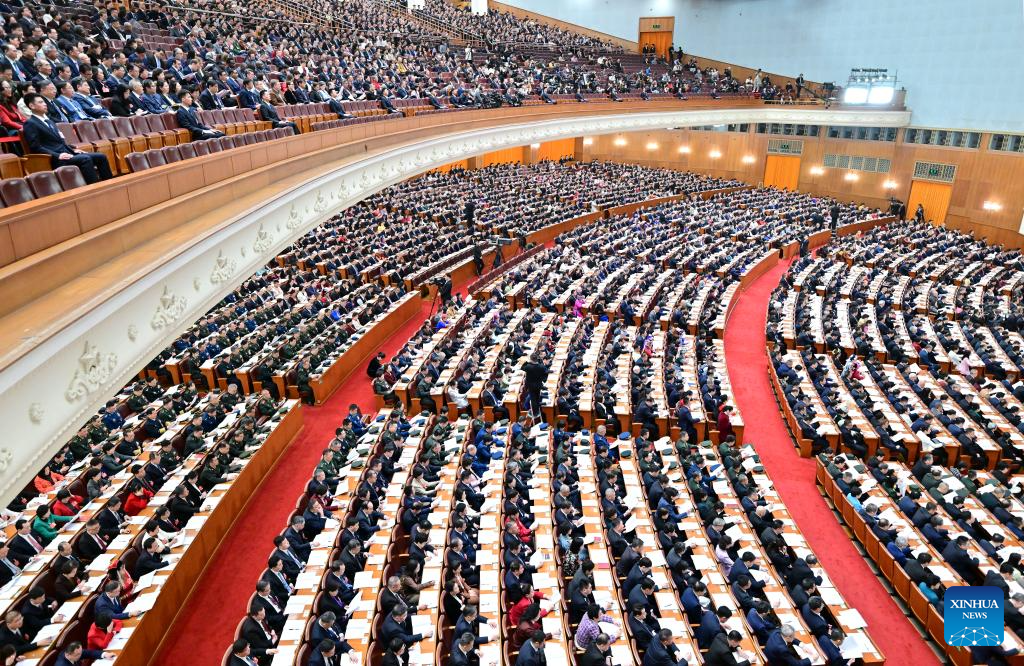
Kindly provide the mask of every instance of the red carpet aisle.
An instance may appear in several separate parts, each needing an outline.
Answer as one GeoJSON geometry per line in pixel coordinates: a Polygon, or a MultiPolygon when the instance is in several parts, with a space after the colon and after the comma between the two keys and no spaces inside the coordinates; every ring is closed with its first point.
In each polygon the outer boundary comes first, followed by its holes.
{"type": "MultiPolygon", "coordinates": [[[[236,626],[247,610],[246,605],[273,547],[272,538],[283,529],[296,500],[301,494],[323,449],[346,414],[349,403],[357,403],[365,414],[375,410],[374,396],[362,363],[326,402],[318,407],[304,406],[304,428],[258,489],[227,535],[187,604],[182,608],[153,663],[163,665],[197,664],[203,666],[219,665],[225,650],[233,639],[236,626]]],[[[379,346],[390,357],[419,327],[428,315],[432,303],[425,301],[420,313],[379,346]]]]}
{"type": "Polygon", "coordinates": [[[833,581],[847,601],[858,609],[868,623],[868,631],[884,653],[888,664],[923,666],[940,662],[869,568],[815,487],[815,460],[799,458],[775,400],[766,370],[767,362],[765,327],[768,300],[790,262],[784,262],[755,281],[740,297],[726,329],[726,353],[729,375],[746,428],[746,438],[754,444],[781,497],[833,581]]]}

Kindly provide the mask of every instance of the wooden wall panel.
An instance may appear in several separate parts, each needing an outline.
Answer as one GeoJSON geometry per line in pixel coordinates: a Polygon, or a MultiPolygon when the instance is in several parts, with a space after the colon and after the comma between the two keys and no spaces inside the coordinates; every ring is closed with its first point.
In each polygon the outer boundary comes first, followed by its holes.
{"type": "Polygon", "coordinates": [[[672,33],[668,32],[640,32],[638,42],[642,48],[649,44],[654,46],[656,54],[663,58],[667,58],[668,49],[673,44],[672,33]]]}
{"type": "Polygon", "coordinates": [[[915,216],[919,204],[923,208],[925,220],[936,223],[941,223],[945,221],[953,187],[951,184],[919,180],[913,180],[910,195],[907,201],[907,216],[915,216]]]}
{"type": "Polygon", "coordinates": [[[486,154],[480,157],[480,166],[486,166],[504,163],[522,163],[524,160],[524,149],[529,150],[529,146],[521,147],[508,148],[486,154]]]}
{"type": "Polygon", "coordinates": [[[767,187],[775,187],[794,191],[798,189],[800,173],[801,158],[797,156],[788,156],[771,154],[766,156],[763,184],[767,187]]]}
{"type": "Polygon", "coordinates": [[[564,157],[573,155],[575,150],[575,139],[570,138],[561,140],[541,143],[540,146],[536,151],[536,161],[547,160],[556,161],[564,157]]]}

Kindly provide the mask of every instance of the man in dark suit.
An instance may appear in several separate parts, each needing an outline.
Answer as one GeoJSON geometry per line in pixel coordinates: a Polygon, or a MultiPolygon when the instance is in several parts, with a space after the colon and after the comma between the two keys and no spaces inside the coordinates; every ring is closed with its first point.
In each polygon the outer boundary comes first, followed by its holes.
{"type": "Polygon", "coordinates": [[[612,663],[611,657],[610,638],[606,633],[600,633],[590,644],[587,649],[582,655],[577,654],[576,659],[577,666],[607,666],[612,663]]]}
{"type": "Polygon", "coordinates": [[[106,156],[100,153],[92,153],[73,148],[67,144],[65,139],[56,126],[47,116],[47,102],[43,96],[35,93],[31,93],[26,96],[25,101],[32,114],[23,126],[23,136],[30,152],[50,154],[52,168],[71,164],[78,167],[87,183],[93,183],[111,178],[112,174],[106,156]]]}
{"type": "MultiPolygon", "coordinates": [[[[483,624],[487,624],[489,620],[479,615],[476,605],[467,605],[455,626],[454,635],[457,639],[468,633],[474,637],[476,646],[486,643],[489,639],[479,636],[479,627],[483,624]]],[[[454,653],[457,640],[453,641],[452,652],[454,653]]]]}
{"type": "Polygon", "coordinates": [[[226,136],[225,134],[206,125],[199,121],[196,111],[193,106],[193,97],[191,91],[184,91],[180,96],[181,105],[176,114],[176,118],[179,126],[190,131],[192,140],[196,140],[213,138],[226,136]]]}
{"type": "Polygon", "coordinates": [[[168,562],[162,559],[158,550],[162,547],[159,541],[151,537],[144,542],[144,551],[137,561],[134,574],[136,579],[158,569],[168,566],[168,562]]]}
{"type": "Polygon", "coordinates": [[[21,568],[10,556],[10,550],[7,543],[0,541],[0,587],[7,584],[12,578],[21,572],[21,568]]]}
{"type": "Polygon", "coordinates": [[[294,134],[298,134],[299,130],[297,126],[294,122],[284,121],[281,120],[276,110],[270,101],[270,94],[269,90],[264,90],[261,94],[258,107],[260,115],[264,121],[270,122],[274,128],[287,127],[291,129],[294,134]]]}
{"type": "Polygon", "coordinates": [[[825,662],[827,666],[846,666],[848,662],[842,655],[840,648],[845,637],[843,633],[840,629],[834,629],[830,634],[817,637],[817,642],[825,658],[825,662]]]}
{"type": "Polygon", "coordinates": [[[643,666],[686,666],[687,662],[684,657],[679,656],[674,637],[670,629],[660,629],[657,639],[652,642],[643,660],[643,666]]]}
{"type": "Polygon", "coordinates": [[[704,660],[705,666],[748,666],[750,662],[746,659],[738,659],[736,653],[739,649],[743,636],[738,632],[733,630],[716,636],[704,660]]]}
{"type": "Polygon", "coordinates": [[[529,640],[524,643],[514,666],[544,666],[546,662],[544,651],[545,633],[541,630],[536,630],[529,640]]]}
{"type": "Polygon", "coordinates": [[[98,520],[94,518],[86,522],[85,532],[79,536],[75,543],[75,549],[77,553],[83,561],[89,562],[101,553],[105,551],[107,543],[100,533],[100,524],[98,520]]]}
{"type": "Polygon", "coordinates": [[[337,659],[336,661],[337,650],[334,643],[329,640],[325,640],[313,648],[308,662],[308,666],[337,666],[337,659]]]}
{"type": "Polygon", "coordinates": [[[205,110],[210,110],[223,109],[224,105],[220,96],[219,83],[215,80],[211,80],[207,83],[207,87],[199,94],[198,103],[201,108],[205,110]]]}
{"type": "Polygon", "coordinates": [[[657,635],[661,628],[657,618],[647,612],[647,607],[644,605],[635,605],[630,607],[630,613],[627,621],[631,632],[637,644],[638,650],[642,657],[652,642],[656,640],[657,635]]]}
{"type": "Polygon", "coordinates": [[[479,657],[475,653],[475,639],[474,634],[467,632],[460,634],[456,631],[457,638],[452,647],[448,661],[448,664],[452,666],[477,666],[479,663],[479,657]]]}
{"type": "Polygon", "coordinates": [[[44,546],[40,538],[31,532],[31,522],[23,518],[15,522],[16,533],[7,544],[12,558],[19,566],[23,567],[38,554],[43,550],[44,546]]]}
{"type": "Polygon", "coordinates": [[[774,631],[769,637],[764,650],[768,663],[781,666],[812,666],[809,658],[800,658],[794,647],[800,643],[795,636],[795,631],[791,625],[784,625],[781,629],[774,631]]]}
{"type": "Polygon", "coordinates": [[[336,627],[337,616],[334,612],[328,611],[321,614],[317,621],[313,626],[310,632],[310,643],[313,645],[319,645],[325,640],[329,640],[335,644],[338,654],[342,654],[350,652],[353,650],[336,627]]]}
{"type": "Polygon", "coordinates": [[[112,660],[116,658],[116,654],[111,652],[104,652],[99,650],[83,649],[83,644],[77,640],[68,644],[58,656],[53,666],[77,666],[82,663],[83,659],[91,660],[102,659],[108,659],[112,660]]]}
{"type": "Polygon", "coordinates": [[[238,94],[239,107],[243,108],[256,109],[260,103],[260,93],[255,88],[252,79],[246,79],[243,83],[243,88],[238,94]]]}
{"type": "Polygon", "coordinates": [[[394,638],[400,638],[407,646],[433,636],[433,631],[428,629],[422,634],[413,634],[411,630],[412,626],[408,613],[408,608],[404,606],[396,606],[391,613],[384,621],[381,627],[380,637],[384,644],[388,644],[394,638]]]}
{"type": "Polygon", "coordinates": [[[283,570],[283,562],[276,556],[272,555],[268,560],[268,567],[261,576],[261,580],[266,581],[270,586],[273,596],[285,603],[294,591],[283,570]]]}
{"type": "Polygon", "coordinates": [[[126,612],[120,599],[122,588],[121,584],[116,581],[111,581],[105,584],[103,593],[96,599],[94,610],[94,616],[98,616],[100,613],[105,612],[109,614],[111,618],[123,621],[131,617],[135,617],[141,614],[141,611],[126,612]]]}
{"type": "Polygon", "coordinates": [[[249,613],[243,622],[241,629],[241,636],[249,643],[251,656],[261,665],[270,663],[273,659],[272,655],[276,653],[275,647],[278,639],[276,632],[270,627],[266,620],[264,607],[254,604],[250,608],[249,613]]]}
{"type": "Polygon", "coordinates": [[[269,581],[265,580],[259,580],[256,586],[256,594],[253,598],[252,604],[262,606],[266,614],[265,618],[272,628],[280,634],[287,617],[283,613],[284,603],[272,594],[271,585],[269,581]]]}
{"type": "Polygon", "coordinates": [[[231,652],[231,656],[228,662],[228,666],[256,666],[256,660],[250,656],[250,648],[248,642],[243,638],[239,638],[232,643],[231,652]]]}
{"type": "Polygon", "coordinates": [[[814,637],[824,636],[830,633],[831,628],[828,622],[821,612],[824,610],[824,602],[820,597],[814,596],[801,608],[801,614],[809,631],[814,637]]]}
{"type": "Polygon", "coordinates": [[[353,118],[354,116],[346,111],[342,105],[343,99],[341,95],[338,91],[333,91],[330,98],[327,102],[328,106],[333,113],[337,114],[339,119],[353,118]]]}

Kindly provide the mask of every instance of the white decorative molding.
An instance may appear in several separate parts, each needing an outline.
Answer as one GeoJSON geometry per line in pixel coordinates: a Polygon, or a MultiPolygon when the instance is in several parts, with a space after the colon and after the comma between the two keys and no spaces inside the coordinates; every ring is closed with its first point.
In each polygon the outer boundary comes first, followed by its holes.
{"type": "Polygon", "coordinates": [[[215,285],[221,284],[227,282],[236,271],[237,261],[224,255],[223,250],[221,250],[214,262],[214,266],[210,276],[210,282],[215,285]]]}
{"type": "Polygon", "coordinates": [[[2,447],[0,450],[0,474],[6,473],[7,470],[10,466],[13,459],[13,453],[11,449],[7,447],[2,447]]]}
{"type": "Polygon", "coordinates": [[[753,107],[732,110],[656,111],[629,114],[564,117],[552,120],[461,132],[376,151],[252,206],[209,234],[200,237],[125,282],[105,301],[82,306],[82,311],[69,314],[68,323],[39,338],[34,348],[0,372],[0,413],[7,441],[18,442],[0,475],[0,499],[5,503],[24,487],[75,430],[193,321],[220,302],[229,292],[295,240],[327,218],[390,185],[452,161],[538,141],[628,131],[716,124],[772,122],[898,127],[909,125],[910,112],[753,107]],[[153,303],[160,301],[166,287],[180,296],[192,284],[184,307],[160,328],[132,322],[153,322],[153,303]],[[32,403],[46,405],[47,413],[37,424],[33,419],[32,403]],[[53,388],[66,385],[65,400],[53,400],[53,388]],[[90,340],[118,353],[99,351],[90,340]],[[241,247],[253,250],[242,256],[241,247]]]}
{"type": "Polygon", "coordinates": [[[65,397],[68,402],[75,402],[98,391],[111,376],[118,365],[118,354],[111,352],[100,352],[95,344],[86,341],[83,352],[78,359],[78,365],[65,392],[65,397]]]}
{"type": "Polygon", "coordinates": [[[160,330],[171,325],[180,318],[187,308],[188,304],[188,300],[181,296],[175,294],[166,286],[165,286],[157,308],[152,317],[150,323],[154,330],[160,330]]]}
{"type": "Polygon", "coordinates": [[[266,252],[272,244],[273,240],[270,234],[265,229],[263,224],[261,223],[257,231],[255,240],[252,246],[253,252],[260,254],[266,252]]]}
{"type": "Polygon", "coordinates": [[[41,403],[33,402],[29,407],[29,418],[33,424],[41,424],[45,415],[45,409],[41,403]]]}

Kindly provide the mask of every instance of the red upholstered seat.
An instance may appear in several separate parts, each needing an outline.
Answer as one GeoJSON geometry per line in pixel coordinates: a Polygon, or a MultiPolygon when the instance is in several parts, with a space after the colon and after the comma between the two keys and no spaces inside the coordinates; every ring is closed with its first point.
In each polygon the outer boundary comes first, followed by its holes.
{"type": "Polygon", "coordinates": [[[177,146],[167,146],[162,149],[161,152],[167,164],[181,161],[181,156],[177,146]]]}
{"type": "Polygon", "coordinates": [[[182,160],[186,160],[191,159],[196,157],[197,155],[196,149],[191,142],[177,146],[177,148],[182,160]]]}
{"type": "Polygon", "coordinates": [[[167,164],[167,162],[161,150],[148,150],[144,153],[148,161],[150,168],[153,168],[167,164]]]}
{"type": "Polygon", "coordinates": [[[132,173],[133,173],[148,169],[150,166],[147,158],[144,153],[134,152],[127,155],[126,161],[132,173]]]}
{"type": "Polygon", "coordinates": [[[35,198],[25,178],[12,178],[0,181],[0,198],[2,198],[6,206],[13,206],[22,203],[34,200],[35,198]]]}
{"type": "Polygon", "coordinates": [[[43,171],[30,174],[25,178],[36,198],[40,198],[60,193],[62,190],[61,186],[54,172],[50,171],[43,171]]]}
{"type": "Polygon", "coordinates": [[[54,172],[60,184],[63,191],[67,191],[87,185],[81,172],[77,167],[71,166],[62,166],[57,168],[54,172]]]}

